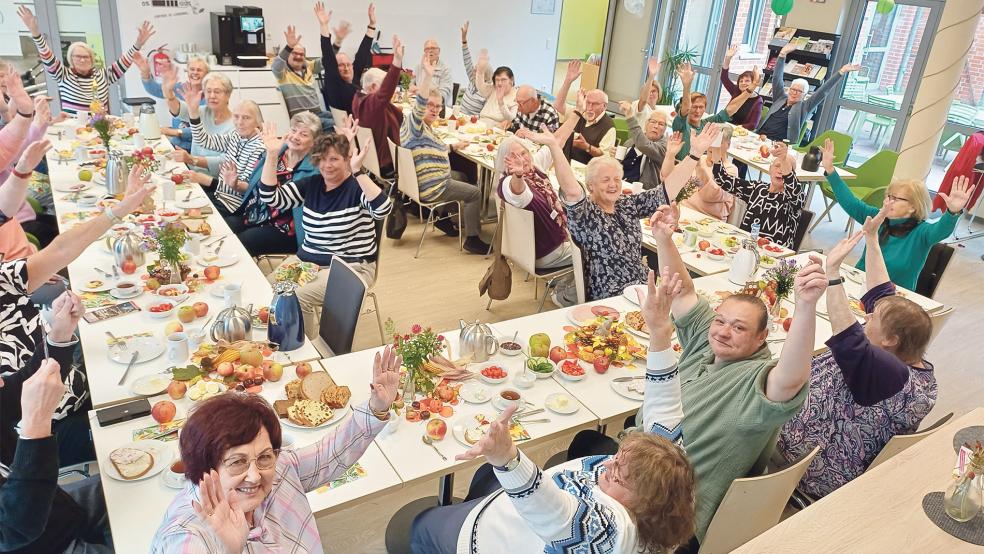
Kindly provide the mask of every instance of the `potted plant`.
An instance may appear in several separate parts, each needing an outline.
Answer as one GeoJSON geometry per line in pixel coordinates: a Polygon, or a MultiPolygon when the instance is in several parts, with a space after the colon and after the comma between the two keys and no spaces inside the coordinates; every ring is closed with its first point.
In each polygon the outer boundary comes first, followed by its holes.
{"type": "Polygon", "coordinates": [[[663,78],[660,83],[662,92],[659,104],[676,106],[677,82],[677,69],[682,65],[688,63],[693,64],[698,60],[699,54],[695,48],[679,49],[667,53],[661,64],[663,71],[663,78]]]}

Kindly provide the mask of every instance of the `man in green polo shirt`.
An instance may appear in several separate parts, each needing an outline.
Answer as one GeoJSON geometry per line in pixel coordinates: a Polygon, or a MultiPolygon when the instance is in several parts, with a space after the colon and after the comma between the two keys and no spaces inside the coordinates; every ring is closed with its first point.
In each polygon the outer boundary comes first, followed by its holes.
{"type": "Polygon", "coordinates": [[[709,524],[732,481],[745,476],[766,449],[773,448],[777,430],[801,408],[806,397],[815,337],[816,303],[826,290],[827,282],[821,261],[815,257],[795,278],[795,314],[779,359],[774,361],[767,345],[769,317],[766,307],[757,297],[739,294],[729,297],[715,311],[696,291],[671,236],[679,215],[674,206],[663,206],[654,216],[653,232],[660,262],[668,271],[683,276],[682,292],[674,298],[671,308],[682,350],[679,363],[684,413],[684,446],[697,474],[697,539],[702,540],[709,524]]]}
{"type": "Polygon", "coordinates": [[[676,157],[677,161],[682,161],[690,152],[691,131],[695,134],[700,133],[707,123],[726,123],[731,121],[731,117],[743,105],[746,100],[754,95],[757,84],[747,88],[739,95],[733,98],[724,109],[712,116],[704,118],[707,104],[707,97],[701,92],[690,92],[695,73],[689,63],[680,66],[677,71],[683,87],[682,97],[676,114],[672,122],[672,131],[681,133],[683,146],[676,157]]]}

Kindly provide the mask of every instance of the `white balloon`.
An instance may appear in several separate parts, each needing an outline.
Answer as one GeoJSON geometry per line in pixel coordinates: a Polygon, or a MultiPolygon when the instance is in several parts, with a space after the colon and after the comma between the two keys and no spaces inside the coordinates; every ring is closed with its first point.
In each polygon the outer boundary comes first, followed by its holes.
{"type": "Polygon", "coordinates": [[[623,5],[626,11],[633,15],[637,16],[641,16],[645,7],[645,0],[624,0],[623,5]]]}

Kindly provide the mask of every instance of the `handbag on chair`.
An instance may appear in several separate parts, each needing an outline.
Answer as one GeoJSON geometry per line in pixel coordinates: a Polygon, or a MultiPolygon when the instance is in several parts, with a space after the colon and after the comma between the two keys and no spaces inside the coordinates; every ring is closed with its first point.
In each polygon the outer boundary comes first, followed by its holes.
{"type": "Polygon", "coordinates": [[[478,284],[480,295],[488,294],[490,299],[499,301],[507,299],[510,295],[512,282],[511,269],[505,257],[501,255],[501,236],[504,212],[500,205],[499,212],[499,221],[493,241],[494,260],[478,284]]]}

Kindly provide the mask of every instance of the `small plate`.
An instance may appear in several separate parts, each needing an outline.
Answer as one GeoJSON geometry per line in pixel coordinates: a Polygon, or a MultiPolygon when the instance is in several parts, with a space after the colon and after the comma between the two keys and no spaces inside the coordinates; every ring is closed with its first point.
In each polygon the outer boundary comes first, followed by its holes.
{"type": "MultiPolygon", "coordinates": [[[[491,404],[496,410],[500,412],[504,411],[508,408],[507,401],[500,396],[497,395],[492,398],[491,404]]],[[[524,399],[520,398],[518,405],[517,412],[521,412],[526,410],[530,407],[530,403],[524,399]]]]}
{"type": "Polygon", "coordinates": [[[173,454],[167,443],[157,440],[142,440],[123,445],[120,447],[128,447],[147,452],[153,457],[153,464],[149,470],[142,476],[132,479],[126,479],[121,476],[109,458],[109,454],[107,452],[100,465],[100,473],[108,476],[116,480],[127,482],[141,481],[155,476],[165,469],[169,467],[172,461],[173,454]]]}
{"type": "Polygon", "coordinates": [[[233,265],[239,261],[239,256],[236,254],[221,254],[212,260],[206,259],[206,255],[200,255],[195,257],[195,263],[205,267],[210,265],[214,265],[221,268],[233,265]]]}
{"type": "Polygon", "coordinates": [[[176,202],[177,207],[185,210],[190,209],[196,209],[203,208],[209,205],[209,200],[203,196],[198,197],[193,197],[187,201],[180,200],[176,202]]]}
{"type": "Polygon", "coordinates": [[[545,398],[544,407],[553,412],[564,415],[576,413],[579,409],[578,403],[571,395],[564,393],[552,393],[545,398]]]}
{"type": "Polygon", "coordinates": [[[133,293],[126,293],[124,294],[120,293],[118,289],[114,288],[110,290],[110,295],[115,298],[120,299],[131,299],[135,298],[139,296],[143,293],[143,289],[140,287],[133,287],[133,293]]]}
{"type": "Polygon", "coordinates": [[[482,404],[490,401],[492,396],[488,388],[479,383],[473,382],[468,382],[463,385],[459,391],[459,395],[465,402],[473,404],[482,404]]]}
{"type": "Polygon", "coordinates": [[[615,382],[614,380],[610,380],[610,387],[618,394],[626,398],[633,400],[642,401],[645,395],[629,388],[634,382],[644,383],[644,379],[637,380],[624,382],[615,382]]]}
{"type": "Polygon", "coordinates": [[[83,292],[96,293],[105,292],[111,290],[116,285],[110,279],[105,277],[103,278],[95,278],[84,281],[77,289],[83,292]]]}
{"type": "Polygon", "coordinates": [[[647,285],[636,284],[627,286],[623,291],[623,296],[631,303],[635,305],[639,305],[637,291],[642,293],[644,298],[648,291],[647,285]]]}
{"type": "Polygon", "coordinates": [[[58,192],[73,193],[77,193],[86,190],[90,188],[90,183],[77,183],[67,184],[61,183],[56,185],[52,183],[52,189],[58,192]]]}
{"type": "Polygon", "coordinates": [[[154,374],[144,376],[132,382],[129,388],[132,393],[141,396],[152,396],[160,394],[166,391],[171,381],[169,374],[154,374]]]}
{"type": "Polygon", "coordinates": [[[337,409],[333,409],[332,418],[317,426],[310,427],[299,425],[291,421],[287,418],[281,418],[280,423],[285,426],[298,429],[310,430],[313,429],[319,429],[331,426],[343,420],[345,415],[348,413],[348,406],[337,409]]]}
{"type": "Polygon", "coordinates": [[[152,336],[136,336],[125,339],[127,347],[125,350],[117,346],[111,347],[108,351],[108,357],[113,361],[122,364],[128,364],[134,350],[139,353],[135,363],[137,364],[149,361],[155,359],[164,353],[165,347],[162,341],[152,336]]]}
{"type": "Polygon", "coordinates": [[[620,319],[621,313],[617,310],[608,306],[598,304],[596,305],[581,305],[573,308],[567,312],[568,319],[573,323],[577,325],[582,326],[593,322],[595,318],[601,315],[614,316],[613,319],[620,319]]]}

